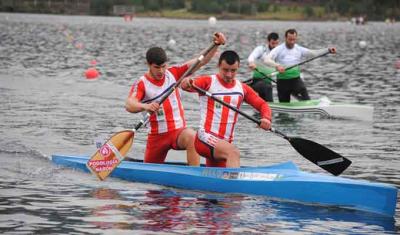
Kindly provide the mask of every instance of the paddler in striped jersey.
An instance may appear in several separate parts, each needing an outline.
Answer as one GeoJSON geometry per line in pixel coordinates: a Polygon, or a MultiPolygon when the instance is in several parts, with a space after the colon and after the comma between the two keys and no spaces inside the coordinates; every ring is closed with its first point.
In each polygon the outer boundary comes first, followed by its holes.
{"type": "MultiPolygon", "coordinates": [[[[196,136],[194,144],[197,152],[202,156],[206,158],[206,165],[210,167],[240,167],[240,153],[237,147],[232,143],[234,138],[234,130],[238,117],[238,113],[220,104],[208,96],[199,93],[200,109],[200,126],[196,136]]],[[[211,94],[215,97],[222,100],[235,108],[240,109],[241,104],[245,102],[249,104],[259,112],[261,117],[259,127],[268,131],[271,127],[271,110],[267,102],[260,98],[252,88],[236,79],[236,75],[240,65],[240,59],[238,54],[234,51],[227,50],[223,52],[220,56],[218,63],[218,73],[211,75],[203,75],[193,79],[186,78],[181,84],[182,89],[191,92],[197,92],[193,87],[197,87],[211,94]]]]}
{"type": "Polygon", "coordinates": [[[251,83],[247,84],[256,91],[261,98],[268,102],[273,102],[273,91],[271,81],[265,74],[270,74],[275,70],[272,68],[268,68],[264,66],[257,65],[257,62],[263,62],[264,58],[269,54],[269,52],[279,44],[279,35],[273,31],[272,33],[268,34],[267,39],[267,43],[263,45],[257,46],[251,53],[248,58],[248,67],[253,71],[251,83]],[[257,70],[261,71],[262,73],[258,72],[257,70]]]}
{"type": "Polygon", "coordinates": [[[290,102],[290,96],[292,95],[300,100],[309,100],[310,98],[307,90],[300,76],[300,70],[299,66],[295,67],[291,69],[285,70],[285,66],[289,66],[301,62],[303,57],[314,56],[320,55],[328,50],[331,53],[336,53],[336,49],[333,47],[327,49],[311,50],[296,44],[297,36],[297,31],[294,29],[288,29],[285,33],[285,42],[276,47],[265,57],[264,61],[266,65],[275,67],[279,73],[277,76],[277,87],[279,102],[290,102]]]}
{"type": "MultiPolygon", "coordinates": [[[[187,127],[184,115],[184,111],[180,96],[180,92],[178,88],[161,104],[158,103],[161,98],[185,73],[198,59],[191,59],[180,65],[168,66],[168,59],[166,53],[162,48],[156,47],[152,47],[147,51],[146,56],[148,71],[133,84],[126,100],[126,110],[132,113],[136,113],[145,111],[151,113],[149,120],[150,125],[144,158],[144,162],[149,163],[164,163],[167,154],[170,149],[187,151],[187,159],[188,165],[197,166],[200,164],[200,159],[194,148],[194,139],[196,132],[192,129],[187,127]]],[[[217,51],[217,47],[214,47],[193,70],[192,73],[211,60],[217,51]]],[[[223,45],[225,42],[225,35],[219,32],[214,34],[213,41],[215,45],[223,45]]]]}

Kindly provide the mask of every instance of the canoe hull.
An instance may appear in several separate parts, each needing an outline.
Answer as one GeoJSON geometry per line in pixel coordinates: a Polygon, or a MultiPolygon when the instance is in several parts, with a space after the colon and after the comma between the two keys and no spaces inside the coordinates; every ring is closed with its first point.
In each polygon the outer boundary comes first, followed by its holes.
{"type": "MultiPolygon", "coordinates": [[[[264,167],[223,168],[193,167],[179,165],[151,164],[124,161],[110,176],[130,181],[150,183],[186,189],[227,193],[236,193],[254,195],[259,195],[304,203],[339,207],[376,213],[386,216],[393,217],[395,213],[397,194],[397,188],[388,184],[374,183],[320,174],[301,172],[294,164],[290,162],[264,167]]],[[[74,156],[52,155],[52,161],[56,164],[89,172],[86,167],[88,156],[78,157],[74,156]]]]}
{"type": "Polygon", "coordinates": [[[273,112],[282,113],[307,113],[320,114],[321,116],[328,117],[348,119],[355,119],[365,121],[373,121],[373,107],[365,105],[361,105],[341,103],[336,103],[328,101],[324,101],[324,99],[318,99],[320,100],[298,101],[293,101],[289,103],[285,103],[273,102],[269,104],[273,112]]]}

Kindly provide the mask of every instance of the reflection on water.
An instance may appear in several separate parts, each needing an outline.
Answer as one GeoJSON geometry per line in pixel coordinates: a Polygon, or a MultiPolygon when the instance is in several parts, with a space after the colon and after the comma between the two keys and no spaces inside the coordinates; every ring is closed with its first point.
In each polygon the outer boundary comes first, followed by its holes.
{"type": "MultiPolygon", "coordinates": [[[[93,188],[94,180],[77,184],[69,181],[75,177],[83,177],[84,173],[66,172],[67,180],[54,179],[48,180],[33,188],[33,183],[27,180],[19,181],[1,179],[0,184],[1,213],[0,220],[0,232],[6,232],[17,231],[25,233],[66,233],[81,232],[95,234],[104,231],[108,231],[112,234],[116,232],[126,231],[171,232],[184,234],[191,233],[223,234],[240,233],[276,233],[284,231],[295,231],[303,233],[326,232],[334,234],[351,232],[356,234],[375,233],[388,233],[396,231],[394,219],[361,212],[331,207],[314,206],[269,199],[265,197],[257,197],[227,194],[215,194],[172,189],[144,189],[140,190],[114,189],[102,186],[93,188]]],[[[141,188],[140,184],[125,183],[122,187],[135,188],[141,188]]],[[[110,181],[109,185],[119,185],[119,181],[110,181]]]]}
{"type": "Polygon", "coordinates": [[[132,195],[106,188],[98,188],[88,192],[95,202],[85,206],[91,208],[87,214],[82,215],[81,220],[87,223],[89,227],[113,231],[124,230],[163,232],[170,231],[186,234],[191,232],[213,234],[228,234],[232,232],[245,233],[254,233],[277,232],[283,229],[301,232],[326,231],[334,234],[350,232],[357,233],[373,232],[377,233],[395,231],[394,220],[366,213],[336,208],[318,207],[272,200],[260,197],[251,197],[236,195],[206,194],[175,190],[148,190],[139,195],[132,195]]]}
{"type": "MultiPolygon", "coordinates": [[[[372,124],[350,120],[320,118],[316,115],[274,115],[273,126],[289,136],[296,136],[316,141],[352,160],[353,164],[344,173],[345,177],[390,183],[400,187],[399,165],[400,141],[400,71],[393,66],[399,58],[400,24],[387,24],[372,22],[362,27],[339,22],[219,21],[215,27],[209,27],[207,21],[154,19],[138,18],[128,24],[118,17],[103,17],[6,14],[0,12],[0,135],[0,218],[0,233],[83,233],[88,234],[147,233],[273,233],[379,234],[399,232],[400,202],[397,207],[396,221],[358,212],[283,202],[260,197],[201,193],[170,189],[159,186],[120,181],[112,179],[102,182],[87,174],[53,166],[47,158],[53,153],[74,154],[89,154],[95,152],[93,140],[100,136],[108,136],[122,129],[132,128],[143,116],[126,113],[123,103],[133,79],[140,77],[146,69],[143,56],[147,48],[158,45],[166,48],[171,64],[180,63],[194,56],[209,43],[212,32],[219,30],[227,34],[228,42],[223,49],[236,49],[245,65],[245,59],[254,46],[263,43],[268,32],[277,31],[282,36],[285,30],[293,27],[298,30],[300,43],[306,47],[319,48],[335,45],[339,52],[303,65],[306,85],[312,98],[324,96],[335,102],[357,103],[374,106],[374,120],[372,124]],[[83,74],[94,58],[101,73],[98,80],[86,80],[83,74]],[[362,50],[358,45],[359,40],[367,41],[368,46],[362,50]],[[170,38],[176,41],[175,45],[167,45],[170,38]]],[[[256,128],[252,122],[239,117],[234,141],[241,150],[243,165],[265,165],[291,160],[305,171],[322,172],[319,168],[301,157],[286,140],[256,128]]],[[[198,99],[195,95],[182,93],[188,125],[198,127],[198,99]]],[[[143,156],[146,140],[146,130],[142,129],[137,132],[129,157],[139,158],[143,156]]],[[[214,59],[198,73],[214,73],[217,61],[214,59]]],[[[238,72],[240,80],[247,80],[251,73],[243,65],[238,72]]]]}

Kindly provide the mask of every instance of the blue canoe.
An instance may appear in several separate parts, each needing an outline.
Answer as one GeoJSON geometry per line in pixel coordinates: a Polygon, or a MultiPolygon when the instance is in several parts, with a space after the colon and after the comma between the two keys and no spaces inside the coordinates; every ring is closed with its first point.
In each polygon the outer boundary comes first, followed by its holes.
{"type": "MultiPolygon", "coordinates": [[[[151,183],[185,189],[227,193],[236,193],[254,195],[260,195],[309,204],[314,204],[326,206],[332,206],[375,213],[394,218],[397,198],[397,188],[388,184],[376,183],[360,180],[354,180],[322,174],[310,173],[300,171],[296,165],[291,162],[262,167],[221,168],[199,167],[193,167],[175,164],[152,164],[129,161],[123,161],[113,172],[110,176],[130,181],[151,183]]],[[[89,156],[75,156],[53,155],[52,160],[55,164],[89,172],[86,166],[89,156]]]]}

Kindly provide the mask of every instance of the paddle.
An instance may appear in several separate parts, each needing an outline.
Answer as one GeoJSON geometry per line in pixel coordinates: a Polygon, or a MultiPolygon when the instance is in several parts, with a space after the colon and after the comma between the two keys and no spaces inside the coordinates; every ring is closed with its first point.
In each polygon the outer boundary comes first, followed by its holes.
{"type": "MultiPolygon", "coordinates": [[[[147,113],[145,117],[138,123],[135,126],[132,130],[126,130],[119,132],[115,134],[103,144],[89,160],[86,165],[91,172],[97,176],[100,180],[104,180],[120,163],[124,158],[132,146],[135,132],[140,128],[146,123],[147,123],[151,114],[147,113]]],[[[190,68],[178,79],[174,85],[169,88],[161,98],[159,102],[160,105],[167,99],[170,94],[172,94],[186,76],[190,75],[208,53],[218,45],[213,42],[206,50],[204,53],[197,58],[196,62],[192,64],[190,68]]]]}
{"type": "MultiPolygon", "coordinates": [[[[308,59],[293,65],[286,67],[285,70],[287,70],[301,65],[309,62],[316,59],[324,56],[330,53],[329,49],[328,51],[323,53],[319,55],[308,59]]],[[[278,72],[280,71],[275,71],[271,73],[267,74],[264,73],[257,68],[255,68],[255,72],[256,71],[261,74],[266,78],[272,82],[276,83],[278,82],[270,77],[275,76],[280,73],[278,72]]],[[[246,84],[253,80],[253,78],[243,81],[243,83],[247,83],[246,84]]]]}
{"type": "MultiPolygon", "coordinates": [[[[271,127],[270,131],[283,138],[287,140],[302,156],[318,166],[336,176],[341,174],[346,168],[350,166],[351,161],[337,153],[331,150],[326,147],[314,142],[309,140],[296,137],[289,137],[277,130],[271,127]]],[[[231,109],[259,125],[261,124],[261,121],[249,115],[244,112],[212,95],[212,94],[192,84],[193,88],[201,94],[205,95],[209,97],[219,103],[231,109]]]]}

